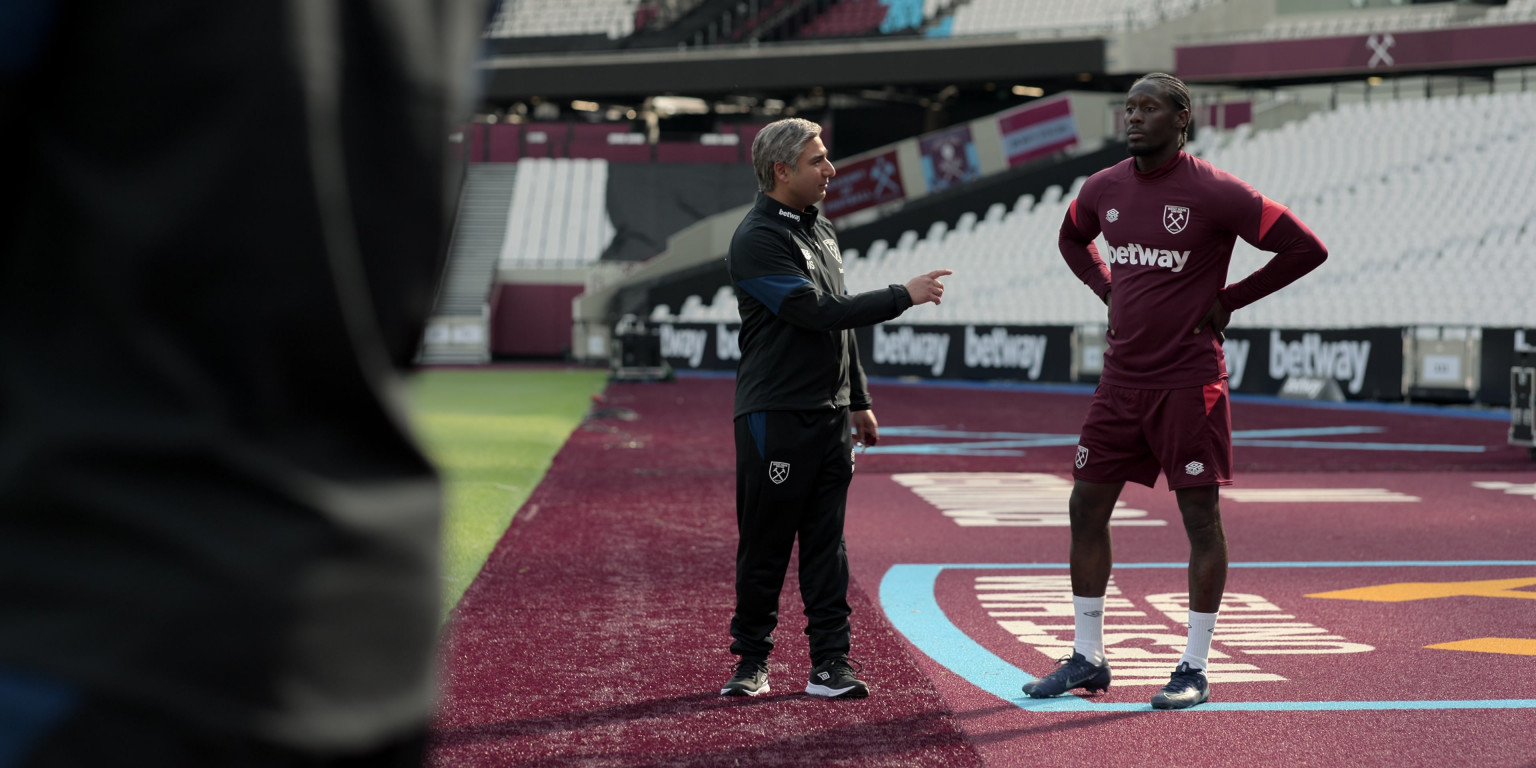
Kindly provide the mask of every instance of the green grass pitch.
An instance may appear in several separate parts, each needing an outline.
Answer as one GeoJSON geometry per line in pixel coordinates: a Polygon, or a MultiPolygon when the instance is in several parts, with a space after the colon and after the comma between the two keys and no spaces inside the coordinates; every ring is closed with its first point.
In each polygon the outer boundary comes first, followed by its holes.
{"type": "Polygon", "coordinates": [[[443,535],[444,617],[459,600],[514,517],[546,473],[553,458],[591,406],[591,397],[605,388],[607,370],[544,370],[540,371],[474,370],[427,370],[413,376],[410,391],[413,420],[425,450],[438,467],[444,482],[445,517],[443,535]]]}

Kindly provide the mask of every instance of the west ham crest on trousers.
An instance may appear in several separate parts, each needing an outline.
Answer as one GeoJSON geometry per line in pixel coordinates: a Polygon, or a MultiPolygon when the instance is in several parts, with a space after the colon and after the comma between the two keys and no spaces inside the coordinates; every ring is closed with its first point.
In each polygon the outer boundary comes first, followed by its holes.
{"type": "Polygon", "coordinates": [[[1189,220],[1190,214],[1190,208],[1181,206],[1165,205],[1163,222],[1167,231],[1172,234],[1178,234],[1184,230],[1189,220]]]}
{"type": "Polygon", "coordinates": [[[786,481],[790,470],[790,464],[785,462],[774,461],[769,464],[769,472],[770,480],[775,484],[781,484],[786,481]]]}

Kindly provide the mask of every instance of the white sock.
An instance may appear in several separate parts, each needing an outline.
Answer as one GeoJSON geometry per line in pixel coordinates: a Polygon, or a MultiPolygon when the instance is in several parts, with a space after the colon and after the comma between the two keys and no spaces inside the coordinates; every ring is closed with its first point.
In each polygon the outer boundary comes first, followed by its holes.
{"type": "Polygon", "coordinates": [[[1105,660],[1105,650],[1103,628],[1104,597],[1084,597],[1073,595],[1075,636],[1074,643],[1074,652],[1082,655],[1089,661],[1097,665],[1103,664],[1105,660]]]}
{"type": "Polygon", "coordinates": [[[1214,631],[1219,612],[1203,613],[1190,610],[1188,614],[1188,624],[1189,630],[1186,650],[1180,660],[1181,663],[1188,663],[1191,669],[1204,670],[1208,668],[1208,659],[1214,631]]]}

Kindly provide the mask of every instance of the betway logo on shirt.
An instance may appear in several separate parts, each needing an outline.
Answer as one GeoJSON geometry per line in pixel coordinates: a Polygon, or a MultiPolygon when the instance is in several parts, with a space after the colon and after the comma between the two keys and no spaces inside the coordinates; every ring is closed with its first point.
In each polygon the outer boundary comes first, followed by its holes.
{"type": "Polygon", "coordinates": [[[1106,260],[1111,264],[1142,265],[1169,268],[1171,272],[1180,272],[1186,265],[1191,253],[1189,250],[1181,251],[1153,249],[1136,243],[1132,243],[1125,246],[1109,246],[1106,260]]]}
{"type": "Polygon", "coordinates": [[[1278,330],[1271,330],[1269,372],[1272,379],[1280,380],[1291,376],[1321,378],[1329,377],[1348,384],[1348,392],[1358,394],[1362,389],[1370,354],[1371,342],[1345,340],[1325,342],[1318,333],[1305,333],[1299,341],[1285,342],[1278,330]]]}
{"type": "Polygon", "coordinates": [[[975,326],[967,325],[965,329],[964,360],[966,366],[974,368],[1011,368],[1025,370],[1030,380],[1037,380],[1041,373],[1048,339],[1044,335],[1010,334],[1003,328],[994,328],[986,335],[976,333],[975,326]]]}
{"type": "Polygon", "coordinates": [[[912,328],[904,326],[893,332],[887,332],[883,325],[876,325],[873,330],[874,347],[872,351],[873,362],[877,364],[916,365],[928,365],[934,377],[941,376],[946,366],[950,337],[947,333],[917,333],[912,328]]]}
{"type": "Polygon", "coordinates": [[[801,222],[801,217],[792,211],[785,209],[779,209],[778,214],[797,223],[801,222]]]}

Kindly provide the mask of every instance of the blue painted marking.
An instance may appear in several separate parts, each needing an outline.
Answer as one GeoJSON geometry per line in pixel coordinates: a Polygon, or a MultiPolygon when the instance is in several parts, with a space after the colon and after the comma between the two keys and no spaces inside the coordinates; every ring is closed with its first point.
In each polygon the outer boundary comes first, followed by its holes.
{"type": "MultiPolygon", "coordinates": [[[[891,445],[869,449],[877,453],[932,455],[1007,456],[1023,455],[1015,449],[1076,445],[1079,439],[1075,434],[995,432],[976,432],[929,426],[898,427],[884,427],[882,431],[886,436],[898,437],[972,439],[968,442],[891,445]]],[[[1379,433],[1385,431],[1382,427],[1360,426],[1323,427],[1233,431],[1233,444],[1239,446],[1342,450],[1424,452],[1481,453],[1486,451],[1486,446],[1474,445],[1336,441],[1284,440],[1272,438],[1305,437],[1379,433]]]]}
{"type": "Polygon", "coordinates": [[[1040,711],[1097,711],[1096,706],[1075,696],[1052,699],[1032,699],[1021,694],[1021,686],[1035,678],[988,651],[948,620],[934,597],[934,583],[945,565],[895,565],[887,572],[880,585],[880,600],[883,610],[896,629],[927,655],[988,693],[1028,709],[1040,711]]]}
{"type": "Polygon", "coordinates": [[[736,379],[736,369],[715,371],[707,370],[696,370],[686,369],[674,371],[678,378],[717,379],[736,379]]]}
{"type": "MultiPolygon", "coordinates": [[[[894,627],[927,656],[977,687],[1022,709],[1040,712],[1108,712],[1153,711],[1149,704],[1097,704],[1086,698],[1071,695],[1050,699],[1032,699],[1023,695],[1020,687],[1035,678],[992,653],[955,626],[938,606],[934,587],[943,569],[1045,569],[1064,570],[1068,564],[1052,564],[900,564],[890,567],[880,583],[879,596],[882,609],[894,627]]],[[[1183,712],[1499,709],[1536,709],[1536,699],[1487,699],[1483,700],[1208,702],[1183,712]]],[[[1461,561],[1384,561],[1362,562],[1317,561],[1231,563],[1233,568],[1282,568],[1536,566],[1536,560],[1461,561]]],[[[1114,566],[1120,569],[1187,568],[1187,563],[1127,563],[1114,566]]]]}
{"type": "MultiPolygon", "coordinates": [[[[1034,433],[999,431],[982,432],[950,429],[944,426],[923,426],[897,426],[881,428],[882,435],[905,437],[965,438],[972,439],[1006,440],[1015,439],[1033,440],[1075,438],[1076,434],[1052,433],[1034,433]]],[[[1384,432],[1386,428],[1373,426],[1336,426],[1255,430],[1234,430],[1233,438],[1260,439],[1312,437],[1338,435],[1374,434],[1384,432]]]]}
{"type": "Polygon", "coordinates": [[[1062,438],[1068,436],[1060,433],[980,432],[960,430],[953,430],[943,426],[895,426],[893,427],[881,427],[881,436],[919,437],[985,439],[996,440],[1021,439],[1025,440],[1062,438]]]}
{"type": "MultiPolygon", "coordinates": [[[[941,449],[954,449],[983,450],[1028,447],[1076,445],[1079,439],[1077,435],[1045,437],[1035,439],[1007,440],[993,440],[974,442],[927,444],[924,448],[941,449]]],[[[912,447],[917,446],[893,446],[893,448],[912,447]]]]}
{"type": "MultiPolygon", "coordinates": [[[[1274,395],[1230,393],[1231,401],[1287,407],[1355,411],[1400,413],[1455,418],[1508,422],[1511,413],[1508,408],[1484,407],[1471,408],[1397,403],[1354,401],[1339,403],[1282,399],[1274,395]]],[[[981,381],[941,380],[883,377],[869,377],[868,382],[894,386],[952,389],[974,389],[1091,395],[1097,388],[1093,384],[1047,383],[1025,383],[1010,381],[981,381]]],[[[734,378],[735,371],[701,371],[679,370],[677,376],[687,378],[734,378]]]]}
{"type": "Polygon", "coordinates": [[[868,453],[936,455],[975,456],[1023,456],[1026,452],[1015,450],[999,450],[956,448],[944,445],[926,444],[919,445],[867,447],[863,450],[868,453]]]}
{"type": "Polygon", "coordinates": [[[1372,451],[1437,452],[1468,453],[1480,453],[1485,451],[1485,447],[1472,445],[1360,442],[1349,442],[1290,440],[1240,440],[1234,437],[1233,445],[1313,449],[1322,449],[1372,451]]]}
{"type": "Polygon", "coordinates": [[[1317,401],[1305,401],[1282,399],[1274,395],[1242,394],[1229,394],[1232,401],[1256,404],[1331,410],[1365,411],[1409,414],[1480,420],[1509,421],[1510,415],[1508,408],[1479,408],[1475,409],[1444,406],[1433,406],[1405,403],[1350,401],[1340,403],[1317,401]]]}
{"type": "Polygon", "coordinates": [[[1010,381],[972,380],[945,380],[879,377],[869,377],[869,382],[899,386],[916,387],[929,387],[953,389],[975,389],[1092,395],[1096,388],[1093,384],[1051,383],[1025,383],[1010,381]]]}
{"type": "MultiPolygon", "coordinates": [[[[1261,561],[1229,563],[1229,568],[1334,568],[1367,567],[1474,567],[1496,566],[1531,567],[1536,566],[1536,560],[1402,560],[1398,561],[1261,561]]],[[[1019,570],[1066,569],[1070,567],[1068,563],[1009,563],[999,564],[971,563],[967,564],[943,564],[934,567],[946,569],[1015,569],[1019,570]]],[[[1188,562],[1176,562],[1154,563],[1114,563],[1114,569],[1152,569],[1187,568],[1188,562]]],[[[895,567],[917,567],[904,565],[895,567]]]]}
{"type": "Polygon", "coordinates": [[[1370,426],[1340,426],[1336,427],[1318,427],[1254,430],[1233,430],[1233,438],[1259,439],[1276,438],[1312,437],[1332,435],[1359,434],[1372,434],[1384,432],[1386,428],[1370,426]]]}

